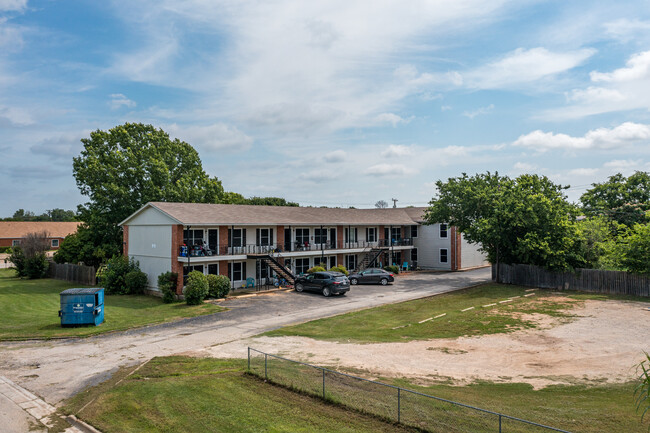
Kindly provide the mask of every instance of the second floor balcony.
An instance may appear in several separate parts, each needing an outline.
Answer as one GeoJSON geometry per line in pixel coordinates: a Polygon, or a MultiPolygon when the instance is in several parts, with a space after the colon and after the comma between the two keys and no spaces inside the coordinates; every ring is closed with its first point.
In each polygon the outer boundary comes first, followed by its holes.
{"type": "Polygon", "coordinates": [[[184,245],[179,248],[179,257],[188,257],[222,256],[237,255],[260,254],[270,254],[292,252],[299,252],[345,250],[413,246],[413,238],[401,238],[399,239],[382,239],[372,242],[364,241],[352,242],[338,241],[334,242],[316,243],[307,240],[303,241],[295,241],[262,245],[253,244],[237,245],[210,246],[205,243],[202,245],[194,245],[190,246],[184,245]]]}

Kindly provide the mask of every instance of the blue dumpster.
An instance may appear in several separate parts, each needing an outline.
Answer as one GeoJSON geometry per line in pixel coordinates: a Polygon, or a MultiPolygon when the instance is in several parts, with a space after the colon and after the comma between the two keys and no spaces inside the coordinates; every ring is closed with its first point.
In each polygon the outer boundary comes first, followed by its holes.
{"type": "Polygon", "coordinates": [[[61,318],[61,326],[95,325],[96,326],[100,324],[104,321],[104,288],[71,288],[60,293],[60,306],[59,315],[61,318]]]}

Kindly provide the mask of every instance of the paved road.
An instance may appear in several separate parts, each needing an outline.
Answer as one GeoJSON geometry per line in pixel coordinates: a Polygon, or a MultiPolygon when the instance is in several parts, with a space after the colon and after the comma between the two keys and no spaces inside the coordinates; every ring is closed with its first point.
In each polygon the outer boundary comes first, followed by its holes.
{"type": "MultiPolygon", "coordinates": [[[[129,331],[84,339],[4,343],[0,344],[0,373],[54,405],[87,387],[106,379],[121,366],[133,365],[154,357],[196,351],[245,338],[285,325],[338,314],[358,309],[413,299],[446,292],[488,281],[490,277],[490,269],[485,268],[461,273],[419,273],[400,276],[394,284],[386,286],[356,286],[345,296],[327,298],[311,293],[277,292],[254,297],[226,300],[223,305],[231,309],[227,312],[129,331]]],[[[105,312],[110,318],[110,310],[105,312]]]]}

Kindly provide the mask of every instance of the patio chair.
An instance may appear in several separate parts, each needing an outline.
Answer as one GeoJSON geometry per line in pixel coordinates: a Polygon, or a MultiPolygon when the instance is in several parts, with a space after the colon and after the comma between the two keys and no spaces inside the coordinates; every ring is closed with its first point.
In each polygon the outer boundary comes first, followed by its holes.
{"type": "Polygon", "coordinates": [[[404,262],[402,267],[403,271],[408,271],[409,269],[408,262],[404,262]]]}
{"type": "Polygon", "coordinates": [[[248,288],[251,287],[255,287],[255,279],[251,277],[250,277],[246,279],[246,286],[244,287],[248,288]]]}

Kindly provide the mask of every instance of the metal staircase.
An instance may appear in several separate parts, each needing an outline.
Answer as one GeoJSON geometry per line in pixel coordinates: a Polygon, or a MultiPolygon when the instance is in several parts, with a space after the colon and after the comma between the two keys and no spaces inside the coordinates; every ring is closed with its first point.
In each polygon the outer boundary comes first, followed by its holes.
{"type": "MultiPolygon", "coordinates": [[[[288,268],[281,264],[272,256],[268,254],[248,254],[246,258],[260,260],[262,265],[266,265],[270,267],[275,273],[286,280],[289,284],[293,285],[295,281],[295,277],[288,268]]],[[[281,257],[278,254],[277,257],[281,257]]]]}
{"type": "Polygon", "coordinates": [[[374,247],[365,253],[364,257],[358,262],[356,267],[352,272],[360,272],[364,270],[372,264],[383,251],[388,250],[388,248],[376,248],[374,247]]]}

